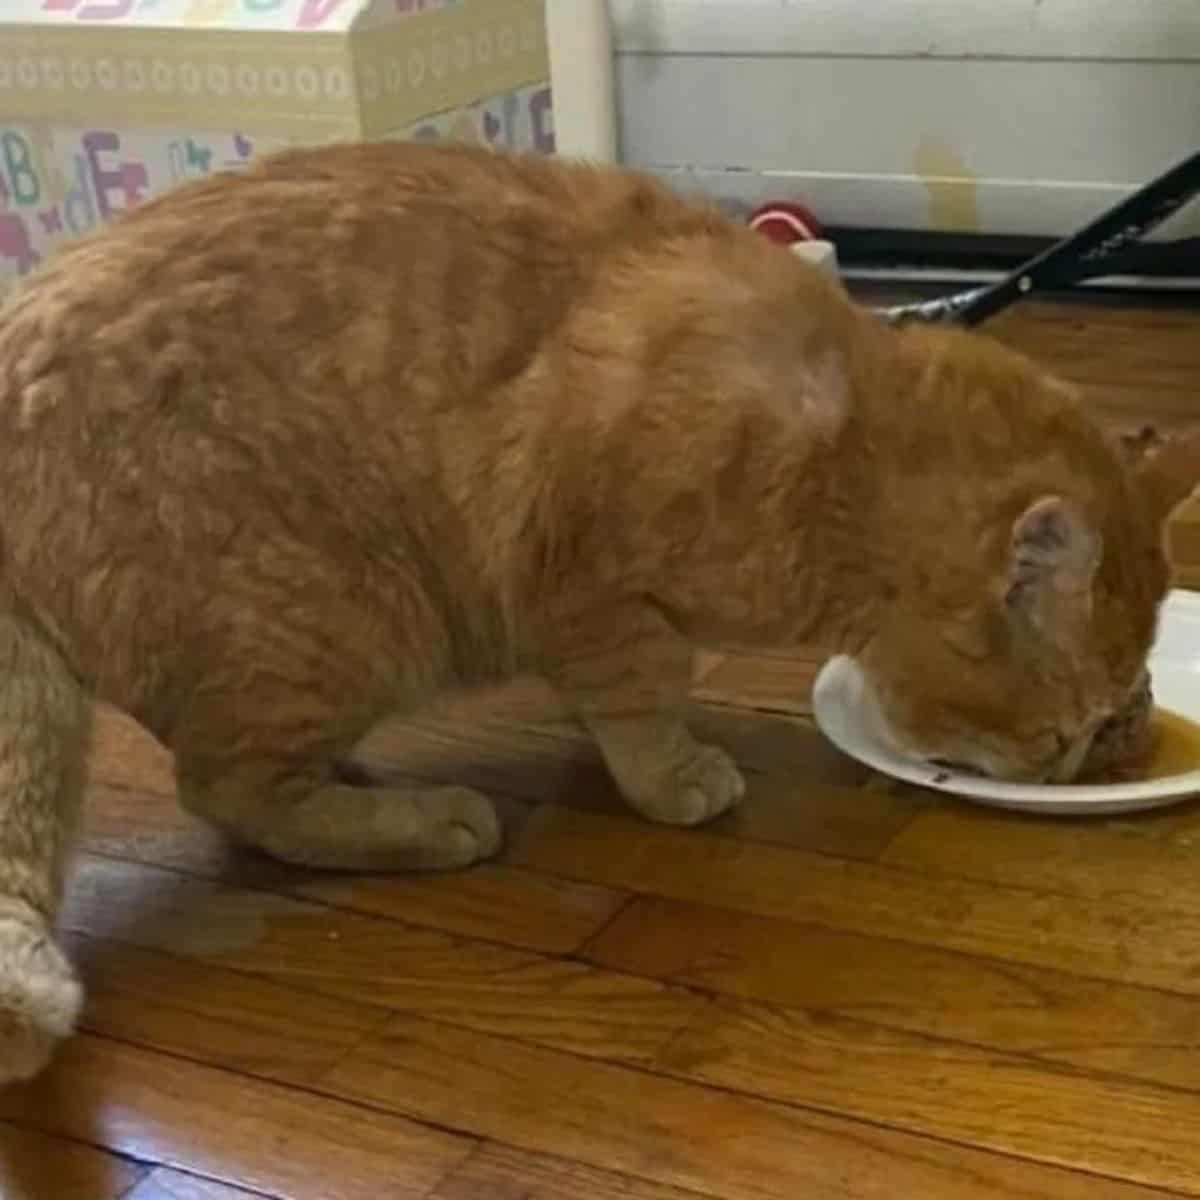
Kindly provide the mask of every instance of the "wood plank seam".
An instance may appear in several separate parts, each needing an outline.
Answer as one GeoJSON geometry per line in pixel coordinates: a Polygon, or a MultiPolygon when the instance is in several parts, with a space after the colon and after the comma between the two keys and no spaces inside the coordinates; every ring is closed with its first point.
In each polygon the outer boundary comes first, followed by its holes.
{"type": "MultiPolygon", "coordinates": [[[[164,1171],[179,1177],[185,1177],[221,1188],[229,1187],[224,1180],[192,1170],[183,1171],[157,1163],[150,1163],[145,1177],[135,1183],[127,1190],[122,1193],[118,1200],[139,1200],[138,1193],[145,1190],[147,1185],[155,1183],[164,1171]]],[[[243,1195],[248,1200],[282,1200],[278,1193],[269,1193],[239,1182],[235,1187],[240,1199],[243,1195]]]]}
{"type": "MultiPolygon", "coordinates": [[[[731,700],[719,700],[706,697],[703,701],[703,707],[720,712],[761,714],[774,717],[787,718],[810,728],[816,728],[815,723],[807,713],[751,699],[735,702],[731,700]]],[[[766,774],[765,769],[743,766],[747,770],[759,770],[766,774]]]]}
{"type": "MultiPolygon", "coordinates": [[[[611,930],[629,910],[637,904],[639,898],[637,893],[630,893],[619,907],[584,940],[578,948],[565,957],[586,966],[598,966],[589,956],[591,948],[611,930]]],[[[649,978],[634,972],[629,972],[630,976],[636,978],[649,978]]]]}

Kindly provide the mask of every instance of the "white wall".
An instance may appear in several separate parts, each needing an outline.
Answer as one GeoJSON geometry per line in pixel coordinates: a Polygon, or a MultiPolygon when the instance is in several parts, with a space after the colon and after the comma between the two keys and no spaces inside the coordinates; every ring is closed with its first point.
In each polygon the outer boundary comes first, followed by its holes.
{"type": "MultiPolygon", "coordinates": [[[[806,199],[826,221],[846,224],[1062,235],[1194,149],[1200,149],[1200,2],[1193,0],[895,0],[612,0],[622,158],[662,170],[681,182],[751,203],[790,195],[806,199]]],[[[1190,211],[1167,232],[1200,228],[1200,219],[1190,211]]]]}

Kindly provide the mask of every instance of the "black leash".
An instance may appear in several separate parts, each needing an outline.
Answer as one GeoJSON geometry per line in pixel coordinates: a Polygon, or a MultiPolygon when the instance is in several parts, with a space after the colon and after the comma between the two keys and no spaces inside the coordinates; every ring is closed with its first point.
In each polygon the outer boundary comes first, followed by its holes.
{"type": "Polygon", "coordinates": [[[1060,241],[997,283],[924,302],[894,306],[881,311],[890,324],[914,321],[956,323],[968,326],[976,325],[1031,293],[1062,289],[1086,279],[1114,273],[1114,264],[1129,256],[1124,253],[1200,193],[1200,155],[1198,151],[1070,237],[1060,241]]]}

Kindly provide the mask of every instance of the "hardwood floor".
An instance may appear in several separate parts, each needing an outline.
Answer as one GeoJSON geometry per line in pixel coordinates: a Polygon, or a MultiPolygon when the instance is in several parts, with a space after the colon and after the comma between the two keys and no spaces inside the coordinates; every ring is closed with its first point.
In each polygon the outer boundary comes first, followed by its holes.
{"type": "MultiPolygon", "coordinates": [[[[419,719],[382,728],[361,752],[373,770],[473,783],[499,798],[509,829],[504,857],[465,875],[430,878],[347,877],[292,870],[234,850],[175,806],[168,757],[124,717],[100,714],[88,816],[61,929],[91,991],[83,1030],[36,1083],[0,1092],[0,1195],[6,1200],[743,1200],[1133,1200],[1200,1194],[1200,803],[1145,817],[1067,823],[992,814],[879,779],[831,750],[812,728],[806,696],[819,660],[801,651],[792,656],[700,655],[695,676],[696,726],[735,753],[751,780],[745,807],[709,828],[688,832],[643,824],[620,806],[591,746],[538,683],[521,681],[492,697],[452,698],[419,719]]],[[[1099,417],[1116,425],[1200,423],[1200,314],[1027,305],[996,322],[994,332],[1085,384],[1099,417]]],[[[1200,506],[1190,508],[1171,531],[1180,582],[1200,586],[1200,506]]]]}

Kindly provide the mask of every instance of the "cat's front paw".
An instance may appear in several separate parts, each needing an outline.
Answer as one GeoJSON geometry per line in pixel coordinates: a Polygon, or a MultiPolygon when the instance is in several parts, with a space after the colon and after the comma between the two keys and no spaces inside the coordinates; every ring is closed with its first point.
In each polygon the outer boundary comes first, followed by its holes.
{"type": "Polygon", "coordinates": [[[82,990],[63,954],[54,944],[46,928],[35,918],[28,922],[10,915],[0,917],[0,1085],[34,1076],[47,1064],[58,1041],[71,1034],[82,1004],[82,990]]]}
{"type": "Polygon", "coordinates": [[[334,783],[316,791],[288,809],[281,821],[258,842],[267,852],[287,863],[327,869],[371,871],[410,870],[446,870],[462,868],[496,854],[502,842],[502,827],[493,803],[480,793],[461,787],[359,787],[334,783]]]}
{"type": "Polygon", "coordinates": [[[493,856],[500,850],[503,834],[502,827],[492,800],[469,788],[447,787],[416,795],[413,803],[422,816],[424,832],[417,842],[418,859],[414,862],[414,866],[440,870],[463,868],[493,856]]]}
{"type": "Polygon", "coordinates": [[[741,773],[731,758],[722,750],[714,746],[698,745],[693,756],[663,775],[651,790],[626,793],[630,804],[650,819],[664,823],[684,826],[697,825],[715,818],[737,804],[745,794],[745,783],[741,773]]]}

